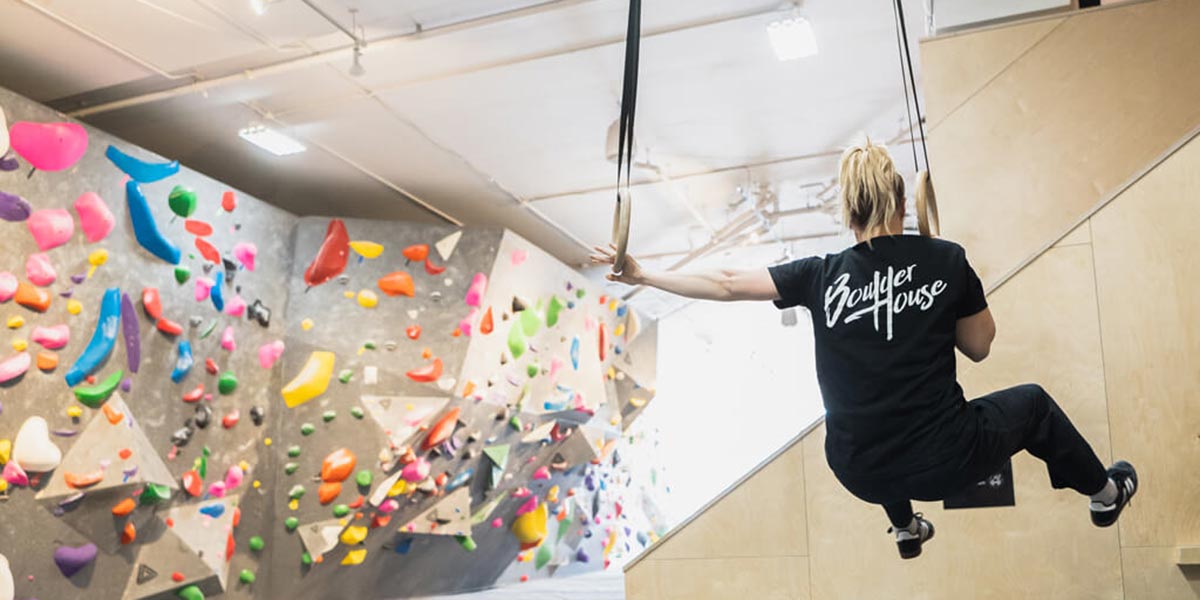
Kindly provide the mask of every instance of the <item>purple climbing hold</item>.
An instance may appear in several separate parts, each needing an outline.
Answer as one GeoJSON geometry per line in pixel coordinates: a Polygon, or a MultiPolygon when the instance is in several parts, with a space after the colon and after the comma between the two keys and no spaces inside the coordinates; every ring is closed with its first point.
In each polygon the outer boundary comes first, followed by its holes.
{"type": "Polygon", "coordinates": [[[120,388],[122,392],[129,393],[132,387],[132,383],[131,378],[127,377],[122,380],[120,384],[120,388]]]}
{"type": "Polygon", "coordinates": [[[121,322],[129,372],[137,373],[140,363],[140,337],[139,320],[132,301],[126,292],[122,297],[121,312],[121,322]]]}
{"type": "Polygon", "coordinates": [[[54,550],[53,560],[65,578],[69,578],[83,569],[94,561],[99,550],[95,544],[89,543],[77,547],[67,546],[60,546],[54,550]]]}
{"type": "Polygon", "coordinates": [[[580,548],[577,552],[575,558],[577,562],[585,563],[589,562],[590,558],[583,548],[580,548]]]}
{"type": "Polygon", "coordinates": [[[17,195],[0,191],[0,219],[11,222],[19,222],[26,221],[30,216],[32,212],[32,208],[28,201],[17,195]]]}
{"type": "Polygon", "coordinates": [[[17,170],[20,167],[18,159],[14,156],[5,156],[0,158],[0,171],[9,172],[17,170]]]}
{"type": "Polygon", "coordinates": [[[76,284],[82,284],[87,278],[86,273],[82,273],[76,274],[70,276],[70,280],[76,284]]]}

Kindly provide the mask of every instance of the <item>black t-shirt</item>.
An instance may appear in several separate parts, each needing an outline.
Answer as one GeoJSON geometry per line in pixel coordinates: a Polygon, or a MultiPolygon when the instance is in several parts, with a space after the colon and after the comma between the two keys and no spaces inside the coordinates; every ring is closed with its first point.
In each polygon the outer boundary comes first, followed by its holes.
{"type": "Polygon", "coordinates": [[[962,391],[956,380],[955,334],[957,320],[981,312],[987,305],[980,281],[968,262],[963,248],[953,242],[913,235],[879,237],[836,254],[802,259],[768,269],[781,299],[775,302],[778,307],[805,306],[811,310],[816,348],[816,368],[827,414],[826,455],[830,466],[837,472],[864,476],[881,475],[901,476],[923,470],[965,451],[975,436],[975,421],[969,417],[962,391]]]}

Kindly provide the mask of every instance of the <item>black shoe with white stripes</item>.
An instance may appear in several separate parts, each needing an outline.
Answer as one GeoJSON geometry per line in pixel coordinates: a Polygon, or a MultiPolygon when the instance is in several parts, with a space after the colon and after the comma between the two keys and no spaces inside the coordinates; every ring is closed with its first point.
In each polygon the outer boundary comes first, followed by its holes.
{"type": "Polygon", "coordinates": [[[894,533],[901,558],[906,559],[915,558],[921,554],[923,543],[933,538],[935,531],[931,522],[925,519],[921,513],[914,514],[915,530],[910,528],[903,528],[899,529],[892,527],[887,530],[889,534],[894,533]]]}
{"type": "Polygon", "coordinates": [[[1132,465],[1125,461],[1118,461],[1108,468],[1107,473],[1110,479],[1115,483],[1118,492],[1116,500],[1110,504],[1094,501],[1090,503],[1090,510],[1092,522],[1099,527],[1109,527],[1115,523],[1124,509],[1138,490],[1138,479],[1136,471],[1132,465]]]}

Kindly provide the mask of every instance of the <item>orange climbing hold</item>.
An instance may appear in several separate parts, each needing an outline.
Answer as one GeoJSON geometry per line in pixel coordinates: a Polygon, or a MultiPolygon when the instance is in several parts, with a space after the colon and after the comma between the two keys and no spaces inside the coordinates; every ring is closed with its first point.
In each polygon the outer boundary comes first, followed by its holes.
{"type": "Polygon", "coordinates": [[[422,450],[429,450],[446,440],[453,432],[457,424],[457,421],[461,414],[461,409],[456,407],[450,410],[431,427],[428,434],[422,444],[422,450]]]}
{"type": "Polygon", "coordinates": [[[433,362],[427,366],[416,369],[410,370],[406,374],[411,380],[424,383],[433,382],[440,378],[443,372],[443,361],[439,358],[434,358],[433,362]]]}
{"type": "Polygon", "coordinates": [[[111,405],[107,403],[103,405],[102,410],[107,420],[113,425],[120,423],[124,417],[123,413],[114,409],[111,405]]]}
{"type": "Polygon", "coordinates": [[[351,473],[356,465],[356,457],[351,451],[346,448],[340,448],[326,456],[323,461],[321,471],[321,479],[325,482],[340,482],[346,479],[351,473]]]}
{"type": "Polygon", "coordinates": [[[410,297],[415,297],[415,285],[412,278],[408,273],[401,271],[396,271],[385,276],[379,279],[377,283],[379,289],[389,296],[397,296],[402,295],[410,297]]]}
{"type": "Polygon", "coordinates": [[[53,371],[58,366],[58,356],[56,353],[47,351],[39,351],[36,357],[36,364],[37,368],[45,372],[53,371]]]}
{"type": "Polygon", "coordinates": [[[318,499],[321,505],[327,505],[337,498],[342,489],[342,483],[339,481],[328,481],[320,484],[318,488],[318,499]]]}
{"type": "Polygon", "coordinates": [[[16,293],[14,297],[17,304],[34,311],[39,312],[44,312],[49,308],[51,301],[51,294],[46,290],[36,287],[29,283],[24,281],[19,281],[16,293]]]}
{"type": "Polygon", "coordinates": [[[485,335],[490,334],[494,329],[494,322],[492,309],[490,306],[485,313],[480,323],[479,328],[480,332],[485,335]]]}
{"type": "Polygon", "coordinates": [[[163,333],[173,336],[177,336],[182,333],[183,329],[181,325],[165,318],[161,318],[156,321],[156,328],[163,333]]]}
{"type": "Polygon", "coordinates": [[[120,537],[120,541],[122,545],[127,545],[133,543],[136,539],[136,529],[133,523],[131,522],[126,524],[120,537]]]}
{"type": "Polygon", "coordinates": [[[202,256],[207,260],[215,264],[220,265],[222,264],[219,251],[209,242],[201,238],[195,238],[195,246],[202,256]]]}
{"type": "Polygon", "coordinates": [[[422,330],[419,325],[412,325],[406,328],[406,336],[412,340],[416,340],[420,337],[422,330]]]}
{"type": "Polygon", "coordinates": [[[63,476],[66,484],[70,487],[77,489],[82,489],[96,484],[102,481],[104,477],[104,471],[101,469],[89,473],[79,474],[69,472],[65,472],[63,476]]]}
{"type": "Polygon", "coordinates": [[[118,451],[118,456],[123,460],[128,460],[132,455],[132,451],[128,448],[124,448],[118,451]]]}
{"type": "Polygon", "coordinates": [[[115,505],[111,510],[112,516],[122,517],[132,513],[136,506],[136,502],[131,498],[126,498],[115,505]]]}
{"type": "Polygon", "coordinates": [[[473,381],[468,381],[464,387],[462,393],[462,397],[466,398],[470,397],[475,390],[476,386],[473,381]]]}
{"type": "Polygon", "coordinates": [[[414,262],[421,262],[427,259],[429,252],[429,246],[426,244],[419,244],[417,245],[412,245],[405,248],[402,253],[405,258],[414,262]]]}
{"type": "Polygon", "coordinates": [[[600,324],[599,329],[599,359],[602,363],[606,358],[607,348],[606,350],[607,342],[606,328],[604,324],[600,324]]]}
{"type": "Polygon", "coordinates": [[[209,223],[197,220],[189,219],[185,221],[185,230],[194,235],[205,237],[211,235],[213,232],[213,228],[209,223]]]}

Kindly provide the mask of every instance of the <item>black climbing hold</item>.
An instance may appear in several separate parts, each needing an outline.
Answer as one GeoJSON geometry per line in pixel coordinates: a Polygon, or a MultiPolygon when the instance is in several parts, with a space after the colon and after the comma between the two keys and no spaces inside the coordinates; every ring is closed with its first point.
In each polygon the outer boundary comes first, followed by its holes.
{"type": "Polygon", "coordinates": [[[201,429],[207,428],[212,421],[213,413],[211,408],[206,404],[199,404],[196,408],[194,414],[194,422],[195,426],[201,429]]]}
{"type": "Polygon", "coordinates": [[[258,406],[253,406],[250,411],[250,416],[252,421],[256,426],[260,426],[263,424],[265,413],[262,407],[258,406]]]}

